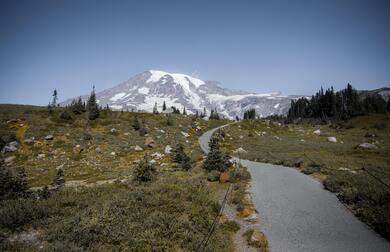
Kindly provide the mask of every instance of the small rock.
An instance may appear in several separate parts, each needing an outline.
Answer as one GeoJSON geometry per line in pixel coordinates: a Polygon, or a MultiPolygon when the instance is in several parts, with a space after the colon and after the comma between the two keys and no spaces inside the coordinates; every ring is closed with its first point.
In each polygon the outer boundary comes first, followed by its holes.
{"type": "Polygon", "coordinates": [[[43,139],[48,140],[53,140],[54,138],[54,136],[50,134],[51,135],[48,135],[43,139]]]}
{"type": "Polygon", "coordinates": [[[101,154],[102,152],[101,148],[98,147],[95,149],[96,153],[101,154]]]}
{"type": "Polygon", "coordinates": [[[63,168],[65,164],[62,164],[56,167],[57,172],[59,170],[63,170],[63,168]]]}
{"type": "Polygon", "coordinates": [[[156,163],[156,160],[153,159],[149,161],[149,163],[154,164],[156,163]]]}
{"type": "Polygon", "coordinates": [[[158,152],[154,152],[156,153],[151,154],[151,158],[152,157],[158,160],[162,159],[164,156],[164,155],[158,152]]]}
{"type": "Polygon", "coordinates": [[[33,144],[35,139],[33,136],[32,138],[28,138],[24,140],[24,143],[27,144],[33,144]]]}
{"type": "Polygon", "coordinates": [[[114,152],[109,153],[113,156],[115,156],[117,154],[114,152]]]}
{"type": "Polygon", "coordinates": [[[243,139],[243,136],[241,135],[238,137],[241,139],[243,139]]]}
{"type": "Polygon", "coordinates": [[[376,149],[378,148],[375,144],[367,143],[366,142],[364,143],[359,144],[356,148],[367,149],[376,149]]]}
{"type": "Polygon", "coordinates": [[[241,147],[238,148],[232,152],[236,153],[247,153],[247,151],[241,147]]]}
{"type": "Polygon", "coordinates": [[[230,178],[229,174],[227,172],[223,172],[220,174],[219,181],[220,183],[224,183],[229,182],[230,178]]]}
{"type": "Polygon", "coordinates": [[[45,158],[45,154],[43,152],[42,154],[38,154],[37,158],[40,159],[41,159],[45,158]]]}
{"type": "Polygon", "coordinates": [[[186,138],[190,136],[188,133],[182,131],[181,133],[185,138],[186,136],[186,138]]]}
{"type": "Polygon", "coordinates": [[[110,130],[110,133],[117,133],[118,132],[117,129],[113,128],[110,130]]]}
{"type": "Polygon", "coordinates": [[[137,144],[134,148],[135,151],[143,151],[143,148],[138,145],[137,144]]]}
{"type": "Polygon", "coordinates": [[[127,132],[123,134],[126,136],[129,136],[130,134],[131,133],[127,132]]]}
{"type": "Polygon", "coordinates": [[[252,209],[248,208],[244,208],[239,214],[240,217],[242,218],[246,218],[252,214],[253,214],[254,211],[252,209]]]}
{"type": "Polygon", "coordinates": [[[281,141],[281,138],[277,136],[274,136],[275,139],[281,141]]]}
{"type": "Polygon", "coordinates": [[[328,141],[333,143],[337,143],[337,141],[336,137],[328,137],[327,139],[328,141]]]}
{"type": "Polygon", "coordinates": [[[245,221],[252,222],[256,221],[258,216],[257,215],[256,213],[252,213],[252,214],[245,218],[244,219],[245,221]]]}
{"type": "Polygon", "coordinates": [[[164,150],[164,151],[166,154],[170,154],[172,150],[172,147],[169,145],[167,145],[164,150]]]}
{"type": "Polygon", "coordinates": [[[17,150],[17,147],[15,146],[11,146],[7,145],[3,147],[2,152],[3,153],[9,152],[13,152],[17,150]]]}
{"type": "Polygon", "coordinates": [[[313,130],[313,134],[317,135],[321,135],[321,131],[322,130],[318,129],[314,131],[313,130]]]}
{"type": "Polygon", "coordinates": [[[157,145],[156,141],[152,138],[151,137],[147,137],[145,141],[145,145],[151,148],[153,148],[157,146],[157,145]]]}
{"type": "Polygon", "coordinates": [[[10,163],[14,161],[13,160],[17,157],[15,156],[10,156],[4,159],[5,164],[6,163],[10,163]]]}

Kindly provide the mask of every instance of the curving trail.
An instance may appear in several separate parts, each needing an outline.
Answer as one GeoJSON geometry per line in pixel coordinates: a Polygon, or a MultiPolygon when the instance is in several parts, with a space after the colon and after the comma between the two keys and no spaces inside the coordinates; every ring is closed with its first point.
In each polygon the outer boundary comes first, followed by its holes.
{"type": "MultiPolygon", "coordinates": [[[[359,220],[339,201],[335,195],[325,190],[320,182],[292,168],[245,160],[241,160],[242,164],[247,167],[252,177],[252,185],[251,190],[253,202],[261,217],[262,230],[267,236],[271,251],[278,252],[326,251],[381,252],[390,252],[390,243],[380,236],[359,220]]],[[[203,151],[208,152],[208,141],[213,133],[224,125],[206,132],[198,140],[203,151]]]]}

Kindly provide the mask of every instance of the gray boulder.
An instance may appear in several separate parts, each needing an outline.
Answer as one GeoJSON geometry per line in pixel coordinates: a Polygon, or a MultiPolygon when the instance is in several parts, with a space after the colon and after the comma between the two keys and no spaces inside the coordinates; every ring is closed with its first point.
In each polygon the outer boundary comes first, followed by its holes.
{"type": "Polygon", "coordinates": [[[368,143],[364,142],[366,143],[362,143],[357,146],[357,148],[364,149],[375,149],[379,148],[374,144],[368,143]]]}
{"type": "Polygon", "coordinates": [[[53,140],[54,138],[54,136],[50,134],[51,135],[48,135],[43,139],[48,140],[53,140]]]}

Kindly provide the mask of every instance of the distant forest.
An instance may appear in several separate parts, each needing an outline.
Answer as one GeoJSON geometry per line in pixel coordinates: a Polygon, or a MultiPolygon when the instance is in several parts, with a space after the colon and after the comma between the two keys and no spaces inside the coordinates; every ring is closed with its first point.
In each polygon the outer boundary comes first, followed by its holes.
{"type": "Polygon", "coordinates": [[[341,120],[345,120],[355,116],[373,113],[385,113],[390,111],[390,99],[386,102],[380,94],[356,91],[349,83],[346,88],[337,92],[334,91],[332,87],[324,91],[322,87],[316,94],[311,97],[311,99],[303,98],[291,102],[291,107],[288,113],[287,120],[293,120],[299,118],[318,118],[324,120],[330,119],[341,120]]]}

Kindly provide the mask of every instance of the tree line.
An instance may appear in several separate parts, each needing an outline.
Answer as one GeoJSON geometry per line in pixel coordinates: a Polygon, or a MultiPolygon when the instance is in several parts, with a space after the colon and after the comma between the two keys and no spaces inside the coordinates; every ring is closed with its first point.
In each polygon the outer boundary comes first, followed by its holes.
{"type": "Polygon", "coordinates": [[[386,102],[381,95],[368,93],[364,95],[353,88],[351,84],[348,84],[346,88],[336,92],[334,91],[333,87],[329,88],[325,91],[321,88],[318,92],[309,99],[303,97],[297,100],[291,101],[291,106],[288,113],[287,120],[293,120],[299,118],[318,118],[324,120],[330,119],[341,120],[345,120],[355,116],[368,114],[371,113],[385,113],[390,111],[390,99],[386,102]]]}

